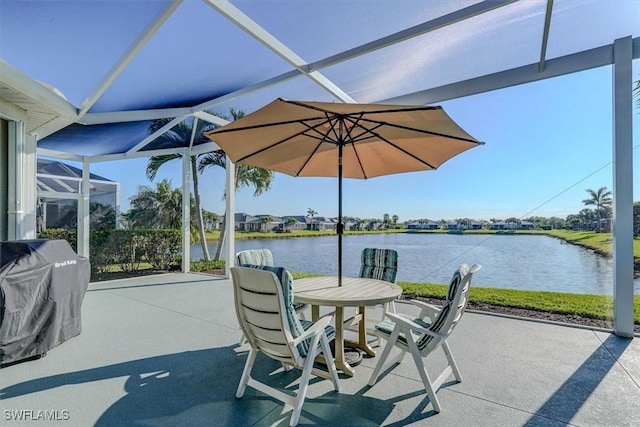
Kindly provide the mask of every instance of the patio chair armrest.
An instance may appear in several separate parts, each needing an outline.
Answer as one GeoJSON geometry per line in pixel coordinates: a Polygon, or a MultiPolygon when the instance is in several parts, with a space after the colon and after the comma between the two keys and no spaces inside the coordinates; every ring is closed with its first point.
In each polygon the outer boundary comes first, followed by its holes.
{"type": "Polygon", "coordinates": [[[293,340],[292,343],[295,345],[299,344],[300,342],[317,335],[320,335],[325,332],[326,325],[327,327],[331,321],[331,317],[323,317],[316,322],[308,329],[302,334],[293,340]]]}
{"type": "Polygon", "coordinates": [[[392,313],[387,313],[386,316],[393,320],[396,324],[400,324],[403,329],[408,329],[412,331],[429,335],[438,338],[442,339],[446,337],[446,335],[440,333],[434,332],[424,327],[405,317],[392,313]]]}
{"type": "Polygon", "coordinates": [[[419,317],[423,318],[427,315],[431,316],[429,317],[437,316],[441,310],[441,307],[436,306],[422,301],[416,300],[409,301],[415,306],[421,308],[421,313],[419,317]]]}
{"type": "Polygon", "coordinates": [[[408,328],[414,331],[422,333],[426,333],[427,329],[411,320],[403,316],[397,314],[391,313],[386,313],[386,317],[392,320],[395,324],[399,324],[405,328],[408,328]]]}

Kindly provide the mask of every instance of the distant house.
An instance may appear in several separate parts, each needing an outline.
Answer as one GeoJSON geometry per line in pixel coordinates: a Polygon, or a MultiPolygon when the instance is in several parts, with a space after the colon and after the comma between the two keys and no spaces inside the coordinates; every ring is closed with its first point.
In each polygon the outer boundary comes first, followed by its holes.
{"type": "Polygon", "coordinates": [[[535,228],[535,224],[533,222],[527,221],[521,221],[520,224],[520,229],[527,230],[532,230],[535,228]]]}
{"type": "Polygon", "coordinates": [[[235,221],[235,229],[238,231],[258,231],[251,228],[255,226],[255,222],[259,219],[257,217],[244,213],[237,213],[234,215],[235,221]]]}
{"type": "Polygon", "coordinates": [[[505,227],[507,229],[511,230],[515,230],[519,228],[519,224],[516,222],[510,221],[512,222],[506,222],[505,227]]]}
{"type": "Polygon", "coordinates": [[[281,218],[282,222],[279,225],[278,230],[282,231],[307,230],[307,217],[301,215],[295,216],[289,215],[287,216],[282,216],[281,218]],[[292,225],[286,225],[290,218],[296,221],[290,224],[292,225]]]}
{"type": "Polygon", "coordinates": [[[457,221],[449,221],[448,223],[447,221],[446,228],[449,230],[455,230],[459,229],[459,225],[457,221]]]}
{"type": "Polygon", "coordinates": [[[469,226],[469,229],[474,230],[478,230],[482,229],[482,223],[478,221],[474,220],[471,220],[471,222],[469,226]]]}
{"type": "Polygon", "coordinates": [[[318,231],[327,230],[332,230],[336,229],[337,224],[337,220],[321,216],[315,216],[312,221],[310,217],[307,217],[307,222],[312,230],[320,230],[318,231]]]}
{"type": "Polygon", "coordinates": [[[435,230],[440,228],[439,224],[433,221],[429,220],[425,221],[427,222],[414,222],[407,224],[407,229],[414,230],[435,230]]]}
{"type": "Polygon", "coordinates": [[[256,231],[265,232],[274,231],[280,229],[283,221],[282,218],[271,215],[265,214],[259,214],[261,215],[256,215],[256,219],[250,222],[250,231],[256,231]],[[266,222],[263,220],[267,217],[271,217],[271,220],[266,222]]]}
{"type": "Polygon", "coordinates": [[[491,224],[490,228],[496,230],[503,230],[507,228],[507,224],[503,221],[499,221],[491,224]]]}
{"type": "MultiPolygon", "coordinates": [[[[77,213],[78,197],[82,183],[82,170],[78,168],[59,161],[37,158],[36,179],[37,200],[36,215],[36,225],[38,233],[49,228],[74,228],[77,221],[77,213]]],[[[113,228],[118,228],[118,217],[115,213],[119,208],[120,183],[113,181],[90,172],[89,186],[90,190],[90,204],[112,209],[113,215],[105,215],[104,218],[113,218],[113,220],[96,220],[92,217],[90,224],[90,229],[113,228]]]]}

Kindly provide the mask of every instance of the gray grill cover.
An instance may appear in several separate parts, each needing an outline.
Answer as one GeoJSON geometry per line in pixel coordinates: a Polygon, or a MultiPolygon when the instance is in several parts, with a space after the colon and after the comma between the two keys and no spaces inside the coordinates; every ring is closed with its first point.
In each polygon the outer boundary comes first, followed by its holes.
{"type": "Polygon", "coordinates": [[[81,333],[81,306],[90,278],[90,266],[87,258],[78,256],[65,240],[22,240],[16,241],[0,242],[0,366],[42,354],[71,338],[81,333]]]}

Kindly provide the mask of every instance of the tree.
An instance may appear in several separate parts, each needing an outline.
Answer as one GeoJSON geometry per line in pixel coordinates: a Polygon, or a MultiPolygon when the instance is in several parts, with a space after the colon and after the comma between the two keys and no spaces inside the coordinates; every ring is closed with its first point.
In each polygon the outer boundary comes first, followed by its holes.
{"type": "Polygon", "coordinates": [[[391,223],[390,215],[387,213],[386,212],[383,216],[383,223],[385,228],[389,228],[389,227],[391,223]]]}
{"type": "Polygon", "coordinates": [[[398,223],[399,217],[398,215],[393,215],[392,218],[394,227],[396,227],[398,223]]]}
{"type": "MultiPolygon", "coordinates": [[[[155,139],[154,145],[158,147],[192,146],[210,141],[203,132],[213,129],[214,125],[195,118],[190,124],[183,121],[179,123],[155,139]]],[[[209,261],[210,257],[206,240],[205,230],[202,212],[197,163],[198,156],[190,156],[195,204],[195,211],[198,228],[199,240],[201,244],[204,260],[209,261]]],[[[171,160],[177,159],[183,156],[179,154],[170,154],[166,155],[152,156],[149,160],[146,170],[146,174],[150,181],[154,180],[160,167],[171,160]]],[[[152,122],[149,129],[150,133],[154,133],[168,123],[172,119],[157,119],[152,122]]]]}
{"type": "Polygon", "coordinates": [[[116,209],[112,206],[107,204],[103,204],[95,202],[90,202],[90,230],[108,230],[115,229],[116,223],[116,209]]]}
{"type": "Polygon", "coordinates": [[[601,218],[603,214],[606,214],[607,209],[610,209],[612,204],[612,197],[611,199],[612,192],[608,190],[606,186],[602,186],[597,190],[588,189],[586,190],[590,197],[582,201],[583,204],[588,205],[596,205],[595,211],[597,220],[597,231],[600,232],[601,230],[601,218]]]}
{"type": "Polygon", "coordinates": [[[461,218],[463,219],[459,219],[457,222],[460,228],[465,229],[469,229],[471,225],[471,220],[468,218],[461,218]]]}
{"type": "Polygon", "coordinates": [[[310,217],[311,220],[310,229],[313,230],[313,226],[314,222],[313,223],[314,218],[318,213],[318,212],[311,208],[308,208],[307,212],[307,216],[310,217]]]}
{"type": "Polygon", "coordinates": [[[580,220],[581,228],[584,229],[590,228],[594,221],[595,217],[595,211],[591,209],[585,208],[578,213],[578,217],[580,220]]]}
{"type": "MultiPolygon", "coordinates": [[[[234,189],[237,191],[245,187],[251,186],[254,187],[254,197],[261,195],[264,191],[268,191],[271,187],[274,176],[274,172],[261,168],[238,163],[234,164],[235,172],[235,180],[234,189]]],[[[216,150],[200,157],[198,165],[198,171],[202,172],[206,168],[215,166],[226,169],[226,153],[222,150],[216,150]]],[[[214,259],[219,260],[226,233],[227,212],[225,211],[223,218],[221,231],[214,259]]],[[[230,121],[242,118],[246,114],[241,110],[230,108],[230,117],[219,114],[215,115],[230,121]]]]}
{"type": "Polygon", "coordinates": [[[207,211],[203,209],[203,221],[205,225],[205,231],[207,230],[211,230],[215,228],[215,224],[219,221],[219,216],[216,214],[212,212],[207,211]]]}
{"type": "MultiPolygon", "coordinates": [[[[173,189],[170,180],[164,179],[157,183],[155,189],[147,186],[142,186],[138,193],[130,198],[131,209],[122,215],[130,228],[146,228],[179,229],[182,223],[182,192],[178,189],[173,189]]],[[[192,236],[197,233],[196,225],[191,221],[190,228],[192,236]]],[[[190,201],[192,212],[194,208],[194,201],[192,197],[190,201]]]]}
{"type": "Polygon", "coordinates": [[[284,226],[285,224],[285,231],[290,231],[291,227],[298,221],[296,219],[292,217],[288,217],[285,221],[284,226]]]}
{"type": "Polygon", "coordinates": [[[263,232],[267,232],[267,224],[273,221],[273,217],[269,215],[264,215],[266,216],[261,216],[259,219],[259,221],[261,225],[261,231],[263,232]]]}

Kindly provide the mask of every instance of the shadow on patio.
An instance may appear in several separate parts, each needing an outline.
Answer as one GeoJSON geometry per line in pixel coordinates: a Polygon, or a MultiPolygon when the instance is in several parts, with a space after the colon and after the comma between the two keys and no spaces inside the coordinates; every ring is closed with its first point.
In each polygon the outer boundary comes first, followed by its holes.
{"type": "MultiPolygon", "coordinates": [[[[19,413],[43,411],[68,411],[71,425],[125,426],[134,425],[162,426],[175,425],[287,425],[291,411],[282,413],[282,404],[249,387],[241,400],[234,395],[246,358],[246,347],[237,346],[240,334],[234,312],[231,282],[199,275],[172,274],[153,278],[92,284],[83,303],[83,334],[54,349],[43,359],[14,365],[0,370],[0,415],[8,426],[33,425],[33,421],[16,419],[19,413]]],[[[467,312],[449,341],[463,375],[463,383],[447,383],[438,393],[443,410],[435,415],[410,357],[370,387],[366,384],[377,359],[365,358],[353,378],[341,377],[341,393],[336,393],[328,380],[312,380],[299,425],[382,425],[398,426],[427,423],[435,426],[466,425],[539,426],[640,425],[640,341],[618,338],[608,333],[477,314],[467,312]]],[[[279,364],[261,355],[255,365],[254,376],[284,391],[296,389],[299,371],[283,372],[279,364]]],[[[434,356],[427,366],[437,367],[444,361],[434,356]]],[[[397,304],[399,311],[407,310],[407,304],[397,304]]]]}

